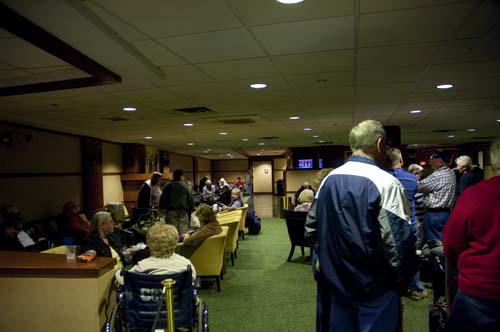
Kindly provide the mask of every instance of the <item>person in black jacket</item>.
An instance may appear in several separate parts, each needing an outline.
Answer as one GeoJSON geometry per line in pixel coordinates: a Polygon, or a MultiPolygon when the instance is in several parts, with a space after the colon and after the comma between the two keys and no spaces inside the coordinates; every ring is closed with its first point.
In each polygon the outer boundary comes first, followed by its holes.
{"type": "Polygon", "coordinates": [[[118,267],[120,267],[123,258],[124,248],[123,244],[117,234],[114,234],[114,224],[110,213],[103,211],[99,211],[93,216],[89,234],[80,248],[80,254],[88,250],[95,250],[97,256],[104,257],[112,257],[117,259],[118,267]]]}
{"type": "Polygon", "coordinates": [[[158,208],[160,199],[162,192],[160,188],[160,181],[162,177],[162,173],[154,172],[150,179],[145,181],[142,185],[139,192],[137,204],[137,207],[146,209],[153,208],[158,208]]]}

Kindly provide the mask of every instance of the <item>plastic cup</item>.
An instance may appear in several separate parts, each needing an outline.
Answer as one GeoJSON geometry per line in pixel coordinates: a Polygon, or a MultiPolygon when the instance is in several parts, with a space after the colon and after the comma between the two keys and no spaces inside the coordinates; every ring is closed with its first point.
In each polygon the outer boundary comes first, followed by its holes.
{"type": "Polygon", "coordinates": [[[66,245],[66,259],[69,260],[75,260],[76,258],[76,246],[74,245],[66,245]]]}

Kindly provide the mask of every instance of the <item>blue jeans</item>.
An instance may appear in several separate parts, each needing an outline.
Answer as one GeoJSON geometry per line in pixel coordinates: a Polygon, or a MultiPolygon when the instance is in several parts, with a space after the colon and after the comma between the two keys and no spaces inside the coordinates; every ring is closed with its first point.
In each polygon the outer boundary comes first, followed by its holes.
{"type": "Polygon", "coordinates": [[[450,213],[449,211],[438,211],[440,212],[432,211],[426,211],[424,217],[424,243],[430,240],[437,240],[442,241],[442,231],[449,217],[450,213]]]}
{"type": "Polygon", "coordinates": [[[329,332],[344,332],[348,331],[371,332],[393,332],[397,331],[398,325],[398,318],[400,307],[399,305],[400,301],[399,296],[395,290],[390,290],[373,300],[361,303],[352,303],[339,296],[329,293],[331,301],[331,307],[329,332]]]}
{"type": "Polygon", "coordinates": [[[496,332],[500,331],[500,301],[491,300],[468,295],[458,289],[451,311],[448,323],[448,331],[467,332],[473,332],[477,331],[486,332],[496,332]]]}

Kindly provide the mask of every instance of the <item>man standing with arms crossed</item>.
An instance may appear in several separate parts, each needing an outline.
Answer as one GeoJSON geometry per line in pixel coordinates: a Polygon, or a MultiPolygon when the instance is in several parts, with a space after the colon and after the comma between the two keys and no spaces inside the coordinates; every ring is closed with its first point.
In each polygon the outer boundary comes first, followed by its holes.
{"type": "Polygon", "coordinates": [[[416,262],[415,237],[410,228],[408,202],[402,186],[397,179],[378,167],[376,162],[385,159],[385,131],[379,121],[367,120],[356,125],[350,132],[349,141],[353,154],[345,164],[331,172],[323,181],[317,193],[318,249],[319,270],[324,280],[323,291],[331,302],[331,309],[329,313],[329,326],[320,331],[397,331],[398,321],[393,318],[398,316],[400,299],[397,291],[398,285],[406,288],[406,279],[415,273],[416,262]]]}
{"type": "Polygon", "coordinates": [[[160,209],[165,210],[166,212],[166,222],[176,227],[179,234],[183,234],[187,231],[189,224],[189,217],[191,212],[194,211],[194,203],[192,195],[192,189],[183,181],[183,171],[177,168],[173,173],[173,180],[166,185],[160,199],[160,209]]]}

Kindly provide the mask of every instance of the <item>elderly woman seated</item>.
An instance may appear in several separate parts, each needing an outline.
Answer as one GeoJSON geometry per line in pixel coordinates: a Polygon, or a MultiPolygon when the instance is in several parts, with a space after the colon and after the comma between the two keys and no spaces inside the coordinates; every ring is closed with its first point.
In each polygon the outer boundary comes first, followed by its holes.
{"type": "Polygon", "coordinates": [[[311,205],[314,200],[314,193],[312,190],[308,189],[304,189],[300,194],[298,198],[298,202],[301,203],[295,207],[294,211],[305,211],[305,212],[309,211],[311,205]]]}
{"type": "Polygon", "coordinates": [[[232,211],[245,205],[241,197],[241,193],[240,189],[234,187],[231,191],[231,202],[227,205],[223,205],[222,208],[223,211],[232,211]]]}
{"type": "MultiPolygon", "coordinates": [[[[191,266],[192,276],[193,282],[196,277],[196,271],[190,260],[182,256],[175,253],[178,241],[178,234],[177,230],[174,226],[167,224],[154,224],[149,230],[147,234],[147,243],[151,256],[140,261],[128,271],[152,274],[171,274],[186,271],[188,266],[191,266]]],[[[119,270],[115,275],[116,279],[119,284],[123,284],[123,277],[119,270]]]]}
{"type": "Polygon", "coordinates": [[[195,231],[189,231],[183,234],[180,239],[183,244],[182,248],[180,250],[180,254],[185,257],[191,257],[194,252],[205,240],[211,236],[221,233],[222,229],[217,220],[216,215],[211,206],[203,203],[198,206],[195,212],[195,216],[199,219],[201,227],[195,231]]]}
{"type": "Polygon", "coordinates": [[[117,261],[115,268],[121,268],[124,260],[125,249],[120,237],[116,234],[114,234],[114,224],[110,213],[103,211],[99,211],[93,216],[91,226],[87,237],[80,248],[80,253],[90,250],[95,250],[97,255],[97,256],[108,257],[114,257],[117,261]]]}

